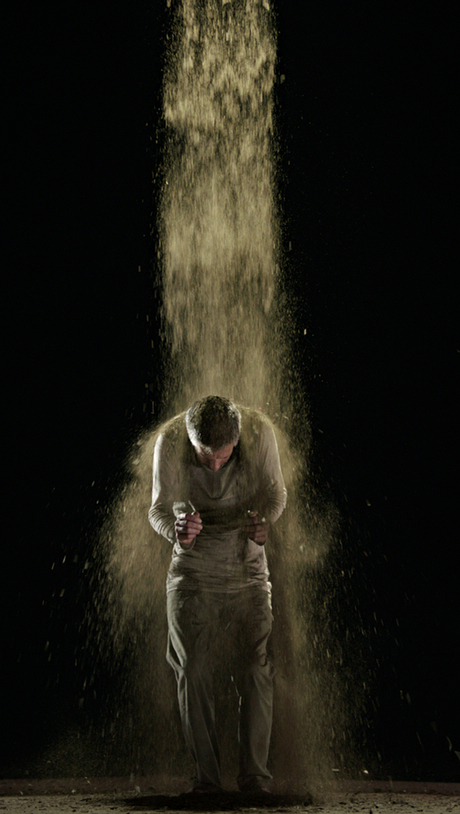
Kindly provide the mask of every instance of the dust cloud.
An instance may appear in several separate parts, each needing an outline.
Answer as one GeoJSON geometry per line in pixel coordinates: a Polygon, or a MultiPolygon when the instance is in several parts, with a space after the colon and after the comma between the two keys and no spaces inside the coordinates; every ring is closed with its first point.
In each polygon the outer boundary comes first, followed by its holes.
{"type": "MultiPolygon", "coordinates": [[[[169,44],[164,70],[163,113],[165,130],[164,181],[159,210],[159,254],[163,284],[163,345],[167,371],[163,384],[162,415],[173,416],[204,395],[216,392],[252,409],[261,409],[274,421],[290,505],[270,535],[267,550],[272,577],[275,624],[271,645],[276,671],[274,723],[270,764],[278,790],[308,791],[332,779],[334,770],[351,752],[351,717],[356,714],[340,675],[341,651],[331,632],[324,589],[328,551],[339,533],[340,518],[334,506],[315,492],[309,469],[311,432],[308,407],[293,374],[288,338],[290,315],[283,305],[282,278],[287,271],[283,264],[276,190],[274,103],[276,40],[274,16],[265,3],[248,0],[220,3],[207,0],[185,0],[172,5],[169,44]]],[[[105,634],[97,640],[101,652],[105,647],[117,673],[118,699],[110,727],[114,751],[122,749],[125,771],[185,780],[193,770],[185,751],[176,708],[174,677],[166,662],[165,578],[171,552],[168,542],[156,536],[146,520],[150,501],[152,451],[159,428],[147,431],[134,446],[128,468],[129,474],[105,525],[101,541],[102,574],[99,589],[104,596],[98,622],[105,634]]],[[[230,786],[235,775],[237,698],[224,669],[217,677],[216,700],[223,743],[223,777],[230,786]]]]}

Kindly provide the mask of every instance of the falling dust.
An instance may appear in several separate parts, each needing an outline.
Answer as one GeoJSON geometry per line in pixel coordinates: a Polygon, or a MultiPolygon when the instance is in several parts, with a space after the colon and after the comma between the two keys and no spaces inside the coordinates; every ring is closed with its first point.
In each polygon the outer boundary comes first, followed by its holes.
{"type": "MultiPolygon", "coordinates": [[[[163,414],[171,416],[186,409],[195,399],[216,392],[252,409],[261,409],[274,421],[288,493],[288,508],[271,533],[267,548],[273,586],[274,629],[270,645],[276,670],[271,766],[277,788],[294,792],[311,791],[332,781],[336,766],[351,765],[353,721],[359,713],[359,703],[344,685],[340,646],[333,636],[324,576],[328,555],[338,536],[340,520],[336,509],[316,492],[309,468],[311,433],[307,408],[292,371],[288,342],[290,316],[284,304],[279,211],[276,206],[274,107],[276,40],[273,16],[266,3],[244,0],[225,2],[183,0],[171,9],[170,39],[164,72],[163,112],[165,128],[164,183],[160,208],[160,261],[163,281],[164,353],[167,362],[163,385],[163,414]]],[[[154,533],[146,520],[150,501],[152,452],[159,428],[146,432],[132,450],[127,481],[121,489],[101,536],[100,598],[92,636],[101,660],[112,660],[117,696],[105,723],[107,755],[122,755],[126,772],[156,775],[165,788],[174,779],[186,780],[192,771],[183,743],[176,706],[174,677],[165,660],[166,643],[165,582],[171,551],[168,542],[154,533]]],[[[235,776],[237,698],[224,668],[216,677],[217,714],[223,742],[223,777],[230,786],[235,776]]]]}

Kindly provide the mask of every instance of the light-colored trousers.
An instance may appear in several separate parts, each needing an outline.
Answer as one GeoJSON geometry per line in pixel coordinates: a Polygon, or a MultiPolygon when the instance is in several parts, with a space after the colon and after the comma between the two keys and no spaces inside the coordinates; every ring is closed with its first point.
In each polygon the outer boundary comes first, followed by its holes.
{"type": "Polygon", "coordinates": [[[215,724],[213,678],[213,651],[218,653],[219,637],[224,622],[231,620],[236,669],[233,676],[239,695],[239,769],[238,784],[242,790],[248,783],[272,779],[267,767],[272,721],[273,693],[273,668],[268,658],[266,649],[272,626],[272,615],[269,593],[258,586],[252,586],[234,593],[219,593],[194,590],[176,590],[168,592],[167,605],[169,633],[167,659],[175,671],[181,720],[187,746],[196,765],[196,779],[203,783],[221,785],[219,750],[215,724]]]}

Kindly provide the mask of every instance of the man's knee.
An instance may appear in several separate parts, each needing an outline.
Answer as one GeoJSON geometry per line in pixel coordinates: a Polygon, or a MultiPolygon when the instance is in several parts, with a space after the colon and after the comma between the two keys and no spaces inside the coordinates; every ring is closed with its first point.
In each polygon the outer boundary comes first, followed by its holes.
{"type": "Polygon", "coordinates": [[[273,685],[274,669],[272,664],[266,653],[257,656],[243,664],[240,665],[235,677],[235,682],[239,692],[244,694],[252,688],[260,690],[271,690],[273,685]]]}
{"type": "Polygon", "coordinates": [[[201,654],[194,652],[189,652],[185,649],[181,649],[180,658],[178,655],[175,648],[169,643],[166,657],[168,662],[173,669],[177,678],[181,677],[194,682],[199,679],[209,670],[209,666],[201,654]]]}

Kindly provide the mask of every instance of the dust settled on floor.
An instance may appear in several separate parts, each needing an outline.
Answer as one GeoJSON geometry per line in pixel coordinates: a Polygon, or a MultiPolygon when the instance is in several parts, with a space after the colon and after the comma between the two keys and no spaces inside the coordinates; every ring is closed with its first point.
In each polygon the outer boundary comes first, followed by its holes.
{"type": "MultiPolygon", "coordinates": [[[[341,814],[345,811],[357,814],[407,814],[408,810],[430,814],[454,814],[460,810],[460,794],[444,793],[380,793],[354,792],[338,794],[330,794],[307,805],[283,806],[276,805],[276,810],[299,812],[305,811],[309,814],[341,814]]],[[[79,794],[0,797],[0,809],[12,814],[70,814],[74,812],[78,814],[105,814],[149,811],[156,810],[155,797],[148,793],[131,792],[104,794],[79,794]]],[[[248,806],[237,807],[231,810],[251,811],[260,814],[270,810],[271,806],[260,807],[255,803],[248,806]]],[[[208,811],[229,810],[203,805],[194,810],[208,811]]],[[[174,809],[172,805],[161,809],[172,812],[179,812],[186,809],[179,807],[174,809]]]]}

